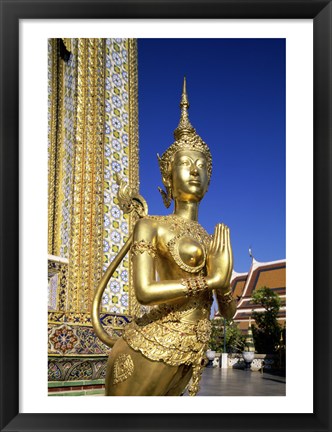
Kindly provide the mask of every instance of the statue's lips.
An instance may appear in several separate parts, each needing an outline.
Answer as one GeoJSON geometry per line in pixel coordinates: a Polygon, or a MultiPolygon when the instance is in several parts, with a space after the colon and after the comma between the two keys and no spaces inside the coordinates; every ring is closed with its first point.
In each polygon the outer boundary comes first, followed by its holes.
{"type": "Polygon", "coordinates": [[[202,183],[198,180],[189,180],[189,184],[195,185],[199,185],[202,183]]]}

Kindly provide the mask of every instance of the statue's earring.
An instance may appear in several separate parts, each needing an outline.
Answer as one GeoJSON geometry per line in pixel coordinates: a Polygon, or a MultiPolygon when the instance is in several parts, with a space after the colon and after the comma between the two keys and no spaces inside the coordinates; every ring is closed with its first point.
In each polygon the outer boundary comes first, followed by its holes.
{"type": "Polygon", "coordinates": [[[169,208],[171,204],[171,198],[169,188],[166,188],[166,192],[160,187],[158,187],[158,189],[162,197],[163,201],[164,204],[166,208],[169,208]]]}
{"type": "MultiPolygon", "coordinates": [[[[166,188],[166,193],[162,188],[158,187],[158,189],[162,197],[164,205],[167,207],[165,208],[169,208],[171,204],[172,196],[171,188],[169,186],[165,186],[166,188]]],[[[164,185],[165,183],[164,179],[165,175],[164,170],[165,168],[162,163],[162,160],[158,153],[157,152],[157,157],[159,166],[162,174],[164,185]]]]}

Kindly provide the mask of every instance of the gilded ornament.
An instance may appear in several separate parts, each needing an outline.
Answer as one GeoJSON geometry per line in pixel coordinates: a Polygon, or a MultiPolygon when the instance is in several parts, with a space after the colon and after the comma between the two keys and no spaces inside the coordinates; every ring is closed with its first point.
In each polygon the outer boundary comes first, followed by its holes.
{"type": "Polygon", "coordinates": [[[192,278],[182,279],[181,282],[187,289],[187,293],[186,294],[188,297],[195,296],[199,293],[205,291],[209,288],[208,287],[206,280],[203,276],[199,276],[192,278]]]}
{"type": "MultiPolygon", "coordinates": [[[[129,185],[132,190],[139,190],[139,148],[138,125],[138,73],[137,50],[137,40],[132,38],[128,38],[128,77],[129,99],[129,185]]],[[[133,284],[133,278],[132,263],[129,259],[129,311],[130,315],[141,316],[141,306],[137,301],[133,284]]],[[[129,216],[129,232],[132,232],[136,222],[139,217],[136,212],[132,212],[129,216]]]]}
{"type": "Polygon", "coordinates": [[[211,322],[208,320],[199,320],[196,326],[196,332],[197,338],[200,342],[205,343],[207,343],[209,340],[211,333],[211,327],[212,329],[211,322]]]}
{"type": "Polygon", "coordinates": [[[48,117],[48,153],[49,157],[48,168],[48,253],[52,255],[55,251],[54,244],[54,232],[55,210],[56,188],[55,189],[56,181],[56,168],[55,164],[56,160],[56,147],[57,125],[57,110],[58,96],[57,83],[58,65],[57,46],[55,38],[48,41],[49,47],[49,80],[48,85],[49,91],[48,96],[49,100],[48,117]]]}
{"type": "Polygon", "coordinates": [[[95,287],[102,274],[103,228],[104,142],[103,134],[105,113],[104,106],[104,61],[105,41],[101,39],[78,39],[78,45],[77,66],[78,70],[77,79],[78,83],[77,106],[77,133],[75,147],[75,156],[71,235],[70,244],[69,283],[69,294],[68,305],[70,310],[77,311],[90,310],[95,287]]]}
{"type": "Polygon", "coordinates": [[[186,272],[193,273],[197,273],[203,269],[205,265],[206,255],[206,251],[209,246],[211,241],[211,237],[198,222],[184,219],[179,217],[176,215],[171,215],[167,216],[148,216],[145,218],[154,220],[166,225],[171,232],[175,234],[167,243],[168,249],[177,265],[186,272]],[[188,238],[190,242],[194,240],[199,243],[201,249],[202,257],[201,262],[197,265],[187,263],[183,261],[179,248],[181,240],[188,238]]]}
{"type": "Polygon", "coordinates": [[[130,355],[126,354],[120,354],[117,358],[114,364],[114,368],[113,373],[114,374],[113,383],[115,385],[125,381],[126,380],[131,376],[134,370],[134,364],[130,355]]]}
{"type": "Polygon", "coordinates": [[[130,213],[135,212],[137,213],[138,217],[142,217],[148,214],[148,207],[146,202],[144,198],[133,190],[128,184],[126,180],[122,179],[120,175],[116,173],[116,181],[119,186],[117,196],[120,209],[126,214],[130,213]]]}
{"type": "Polygon", "coordinates": [[[171,165],[175,155],[179,151],[188,149],[189,150],[195,150],[203,153],[206,158],[208,175],[209,179],[211,178],[212,170],[212,158],[210,150],[208,146],[196,132],[189,120],[188,114],[189,104],[186,88],[186,78],[184,78],[183,88],[180,105],[181,113],[179,124],[174,133],[175,142],[165,151],[161,157],[157,155],[161,172],[162,173],[163,181],[169,179],[171,171],[171,165]]]}
{"type": "Polygon", "coordinates": [[[227,305],[231,303],[234,299],[231,291],[227,291],[229,292],[223,293],[223,294],[220,298],[219,302],[223,305],[227,305]]]}
{"type": "Polygon", "coordinates": [[[171,195],[170,188],[166,188],[166,192],[160,187],[158,187],[158,191],[159,191],[162,197],[163,201],[164,204],[166,208],[169,208],[171,204],[171,195]]]}
{"type": "Polygon", "coordinates": [[[142,254],[142,253],[146,252],[154,258],[155,258],[157,254],[157,250],[155,246],[152,245],[152,243],[144,241],[145,240],[142,240],[134,242],[131,248],[131,252],[135,255],[139,254],[138,253],[142,254]]]}
{"type": "Polygon", "coordinates": [[[70,52],[72,51],[72,47],[71,40],[70,38],[62,38],[64,44],[67,50],[70,52]]]}
{"type": "Polygon", "coordinates": [[[50,254],[56,255],[60,255],[61,235],[61,221],[62,217],[61,212],[62,196],[62,183],[63,151],[64,144],[63,133],[63,124],[65,112],[64,105],[64,65],[60,58],[59,52],[59,48],[57,39],[52,39],[50,53],[51,65],[50,69],[51,77],[49,84],[50,97],[49,136],[49,159],[48,182],[48,250],[50,254]]]}

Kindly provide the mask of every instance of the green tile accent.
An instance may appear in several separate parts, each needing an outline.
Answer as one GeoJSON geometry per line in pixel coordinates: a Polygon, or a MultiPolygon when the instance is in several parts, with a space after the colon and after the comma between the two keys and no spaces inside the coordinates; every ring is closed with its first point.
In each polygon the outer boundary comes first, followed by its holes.
{"type": "Polygon", "coordinates": [[[94,380],[87,380],[83,381],[83,385],[94,385],[103,384],[105,383],[105,379],[98,379],[94,380]]]}
{"type": "Polygon", "coordinates": [[[49,393],[48,396],[89,396],[100,395],[104,395],[104,389],[89,389],[91,390],[72,391],[63,391],[59,392],[49,393]]]}
{"type": "MultiPolygon", "coordinates": [[[[65,381],[63,386],[66,387],[76,386],[80,386],[84,385],[84,381],[65,381]]],[[[60,385],[59,387],[61,387],[60,385]]]]}
{"type": "Polygon", "coordinates": [[[97,379],[96,380],[92,380],[72,381],[52,381],[48,382],[48,388],[68,387],[82,386],[87,385],[94,385],[103,384],[105,383],[105,379],[97,379]]]}
{"type": "Polygon", "coordinates": [[[47,395],[52,396],[83,396],[85,395],[85,391],[81,390],[83,391],[78,391],[60,392],[50,393],[47,395]]]}
{"type": "Polygon", "coordinates": [[[48,388],[63,387],[65,384],[65,382],[59,381],[51,381],[53,382],[48,382],[48,388]]]}
{"type": "Polygon", "coordinates": [[[85,392],[87,396],[92,395],[94,395],[99,394],[104,395],[105,391],[104,389],[93,389],[89,390],[86,390],[85,392]]]}

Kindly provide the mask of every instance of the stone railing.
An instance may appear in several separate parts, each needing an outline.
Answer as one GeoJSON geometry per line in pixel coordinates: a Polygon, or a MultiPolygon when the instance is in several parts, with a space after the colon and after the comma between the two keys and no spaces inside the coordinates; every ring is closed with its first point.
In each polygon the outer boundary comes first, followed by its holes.
{"type": "MultiPolygon", "coordinates": [[[[264,370],[268,369],[272,369],[276,367],[277,359],[277,355],[267,354],[257,354],[256,352],[254,359],[251,364],[251,370],[256,371],[261,370],[263,365],[264,370]]],[[[237,353],[235,354],[228,354],[228,367],[236,369],[245,369],[245,363],[241,353],[237,353]]]]}
{"type": "MultiPolygon", "coordinates": [[[[275,369],[278,365],[278,356],[270,354],[257,354],[256,352],[254,359],[251,364],[251,371],[261,371],[263,365],[263,370],[275,369]]],[[[240,369],[245,369],[245,363],[241,353],[233,353],[227,355],[227,368],[240,369]]],[[[219,367],[220,363],[220,359],[221,357],[220,353],[216,353],[216,356],[213,362],[213,367],[219,367]]]]}

